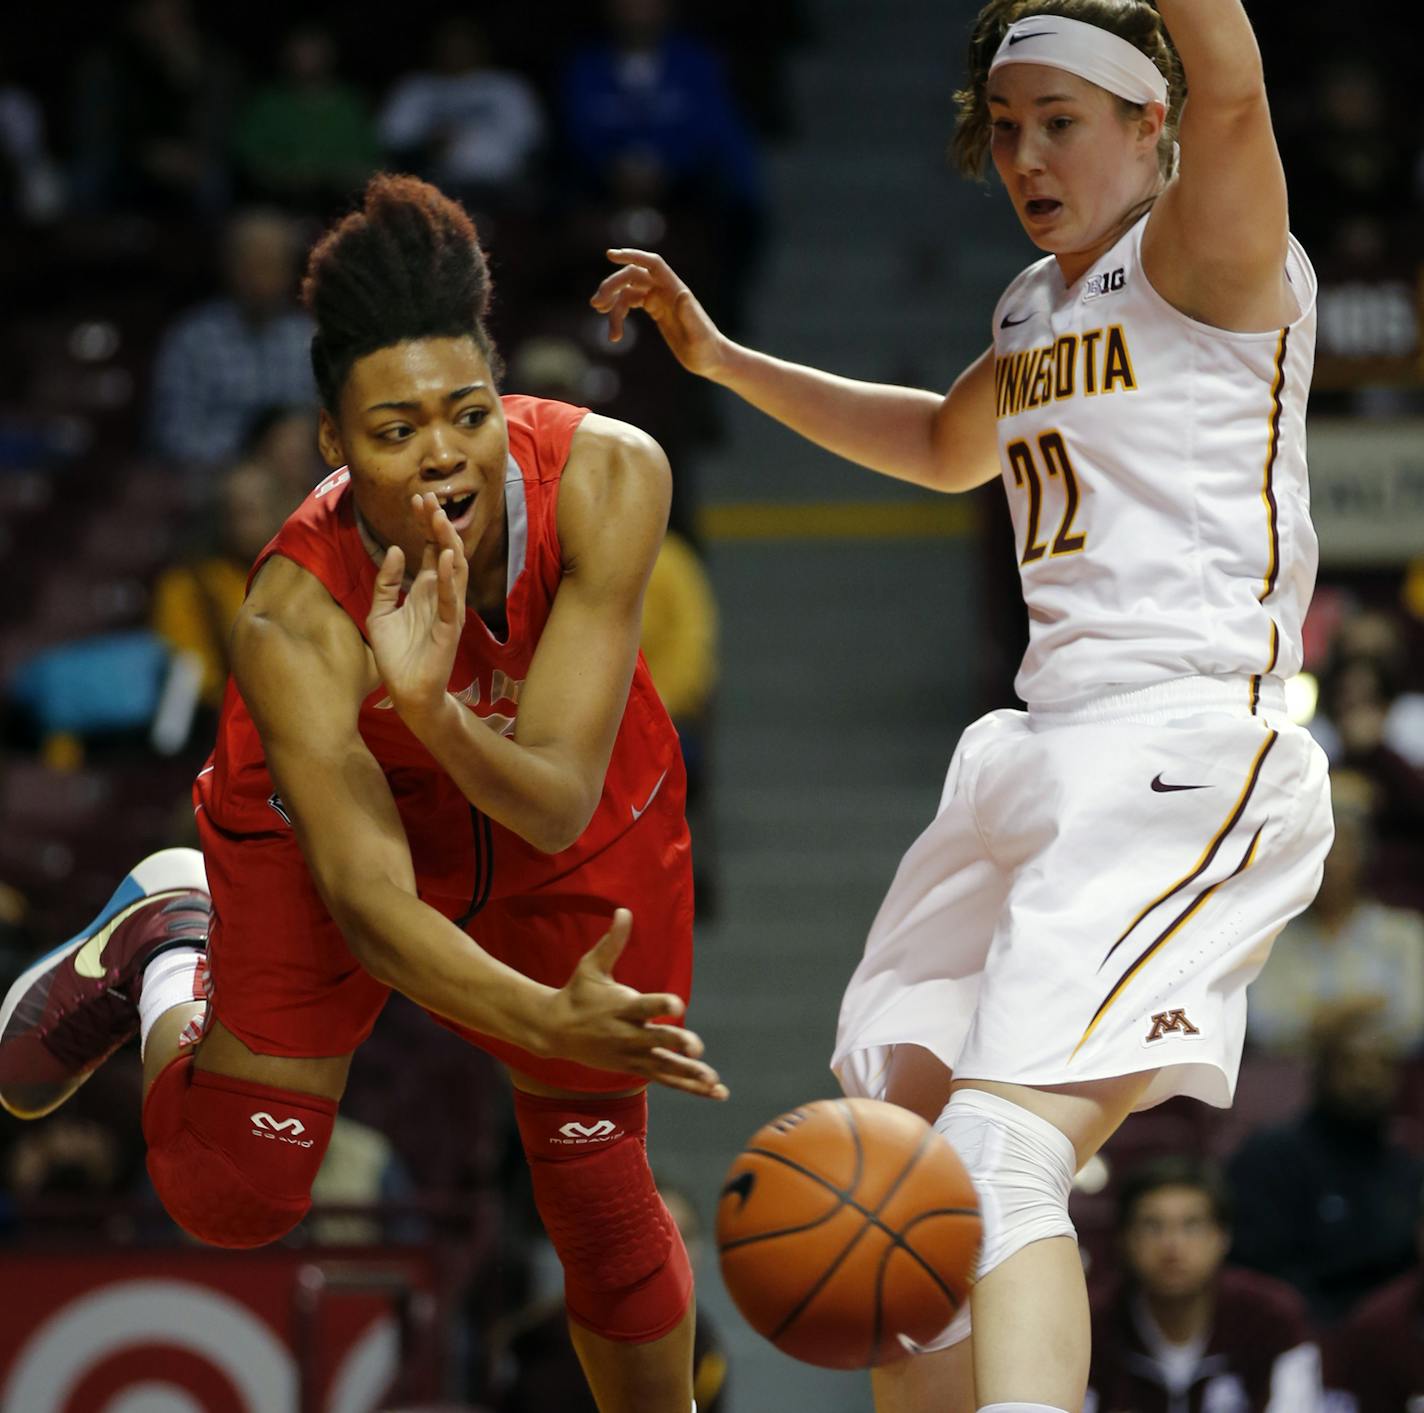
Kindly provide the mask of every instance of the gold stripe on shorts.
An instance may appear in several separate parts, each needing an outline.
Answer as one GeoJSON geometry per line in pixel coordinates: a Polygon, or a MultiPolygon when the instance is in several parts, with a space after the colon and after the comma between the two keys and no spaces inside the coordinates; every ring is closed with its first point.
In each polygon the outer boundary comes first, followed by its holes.
{"type": "MultiPolygon", "coordinates": [[[[1267,449],[1264,463],[1261,495],[1266,514],[1268,537],[1267,569],[1257,598],[1262,604],[1274,592],[1279,571],[1280,557],[1278,509],[1274,491],[1274,469],[1279,450],[1282,395],[1285,379],[1285,363],[1288,345],[1289,327],[1283,327],[1280,332],[1274,364],[1267,434],[1267,449]]],[[[1269,657],[1264,673],[1269,676],[1274,670],[1279,656],[1279,631],[1275,621],[1271,620],[1271,641],[1269,657]]],[[[1251,678],[1251,714],[1257,715],[1260,675],[1251,678]]]]}
{"type": "Polygon", "coordinates": [[[1156,953],[1197,911],[1218,888],[1250,867],[1253,862],[1261,835],[1265,827],[1264,821],[1257,829],[1240,861],[1230,874],[1200,891],[1192,901],[1153,941],[1122,975],[1101,1004],[1070,1056],[1070,1061],[1088,1040],[1105,1014],[1137,973],[1156,953]]]}
{"type": "MultiPolygon", "coordinates": [[[[1267,735],[1252,764],[1242,788],[1233,806],[1206,846],[1193,868],[1143,908],[1113,944],[1099,966],[1099,971],[1149,914],[1197,880],[1210,866],[1225,840],[1240,821],[1257,784],[1266,758],[1280,734],[1272,729],[1267,735]]],[[[1226,878],[1200,892],[1191,903],[1123,974],[1104,998],[1074,1050],[1074,1056],[1094,1030],[1102,1017],[1140,966],[1188,920],[1226,878]]],[[[1259,829],[1242,861],[1228,878],[1235,876],[1249,866],[1254,854],[1259,829]]]]}

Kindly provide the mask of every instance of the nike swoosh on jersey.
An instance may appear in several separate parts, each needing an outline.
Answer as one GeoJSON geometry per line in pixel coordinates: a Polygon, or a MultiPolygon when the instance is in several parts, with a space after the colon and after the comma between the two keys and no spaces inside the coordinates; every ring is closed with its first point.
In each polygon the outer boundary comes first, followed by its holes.
{"type": "Polygon", "coordinates": [[[1173,784],[1165,783],[1160,773],[1151,781],[1150,788],[1155,792],[1161,793],[1212,788],[1209,784],[1173,784]]]}
{"type": "Polygon", "coordinates": [[[101,979],[107,974],[102,961],[102,953],[115,930],[133,913],[152,902],[157,895],[147,895],[119,911],[74,954],[73,967],[78,975],[87,979],[101,979]]]}
{"type": "Polygon", "coordinates": [[[1006,314],[1001,321],[999,327],[1003,329],[1017,326],[1028,321],[1034,317],[1033,312],[1020,318],[1016,319],[1010,317],[1006,314]]]}
{"type": "Polygon", "coordinates": [[[668,772],[665,770],[658,780],[641,808],[630,806],[634,821],[638,820],[650,805],[660,790],[668,772]]]}

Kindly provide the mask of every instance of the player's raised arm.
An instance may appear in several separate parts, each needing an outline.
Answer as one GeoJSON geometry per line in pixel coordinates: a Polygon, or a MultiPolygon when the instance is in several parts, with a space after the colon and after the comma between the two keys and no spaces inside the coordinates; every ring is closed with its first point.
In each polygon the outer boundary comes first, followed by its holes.
{"type": "MultiPolygon", "coordinates": [[[[401,634],[388,654],[373,630],[372,639],[383,678],[403,719],[474,805],[545,852],[559,852],[578,840],[598,804],[637,657],[643,595],[666,525],[671,483],[666,456],[650,437],[629,425],[590,414],[575,435],[559,491],[558,526],[565,571],[521,694],[519,715],[512,740],[494,732],[447,694],[440,668],[426,670],[401,634]]],[[[443,513],[437,510],[430,521],[442,551],[431,555],[399,612],[419,612],[422,601],[431,654],[449,671],[438,642],[448,625],[434,595],[437,589],[451,613],[464,599],[456,539],[443,513]]],[[[383,588],[378,582],[371,626],[378,627],[383,588]]]]}
{"type": "Polygon", "coordinates": [[[639,250],[621,249],[607,252],[620,269],[607,277],[591,299],[592,306],[609,317],[610,337],[618,341],[629,313],[640,308],[652,319],[678,360],[690,371],[719,384],[823,448],[878,473],[945,492],[968,490],[995,477],[999,470],[994,421],[992,352],[987,352],[968,367],[947,394],[850,379],[772,357],[733,342],[719,331],[691,291],[660,255],[639,250]]]}
{"type": "Polygon", "coordinates": [[[1284,275],[1288,230],[1286,182],[1272,126],[1259,47],[1240,0],[1160,0],[1159,9],[1182,62],[1188,92],[1179,127],[1179,172],[1158,201],[1143,240],[1143,257],[1154,286],[1178,307],[1208,323],[1237,328],[1269,326],[1292,318],[1295,310],[1278,306],[1287,294],[1284,275]]]}
{"type": "Polygon", "coordinates": [[[584,957],[567,985],[555,991],[503,965],[418,897],[409,846],[386,778],[356,729],[359,704],[376,682],[361,635],[310,574],[285,559],[274,558],[262,569],[234,628],[233,673],[262,738],[269,768],[323,900],[359,962],[376,978],[438,1014],[541,1054],[563,1056],[710,1096],[719,1092],[716,1074],[699,1060],[701,1041],[678,1026],[653,1024],[657,1017],[682,1014],[682,1002],[674,995],[643,995],[612,980],[611,969],[629,933],[629,915],[621,914],[608,935],[584,957]]]}

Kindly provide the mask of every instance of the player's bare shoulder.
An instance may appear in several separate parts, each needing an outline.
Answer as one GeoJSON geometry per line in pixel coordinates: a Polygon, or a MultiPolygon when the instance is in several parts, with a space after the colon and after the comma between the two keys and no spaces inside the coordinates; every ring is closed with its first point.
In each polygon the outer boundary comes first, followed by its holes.
{"type": "Polygon", "coordinates": [[[561,480],[558,509],[558,527],[567,567],[573,567],[583,551],[613,550],[621,541],[621,557],[652,562],[665,529],[671,497],[671,471],[667,457],[655,438],[633,425],[591,413],[578,425],[561,480]]]}
{"type": "Polygon", "coordinates": [[[334,690],[350,698],[353,709],[377,685],[378,676],[372,655],[356,624],[314,575],[290,559],[275,554],[260,567],[234,623],[231,642],[232,671],[245,700],[260,720],[297,691],[327,694],[334,690]]]}

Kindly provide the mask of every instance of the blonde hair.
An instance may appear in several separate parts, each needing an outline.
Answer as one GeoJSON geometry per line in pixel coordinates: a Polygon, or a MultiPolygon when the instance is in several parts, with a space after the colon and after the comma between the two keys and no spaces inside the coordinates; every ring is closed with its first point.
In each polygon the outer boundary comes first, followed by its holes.
{"type": "MultiPolygon", "coordinates": [[[[1182,67],[1156,9],[1142,0],[991,0],[978,14],[971,32],[968,60],[969,85],[955,94],[958,116],[951,152],[962,173],[975,178],[983,177],[992,132],[986,92],[989,68],[1011,23],[1030,15],[1055,15],[1095,25],[1129,42],[1149,58],[1168,81],[1168,107],[1157,149],[1159,169],[1164,179],[1172,174],[1175,141],[1186,91],[1182,67]]],[[[1145,106],[1113,95],[1125,117],[1141,116],[1145,106]]]]}

